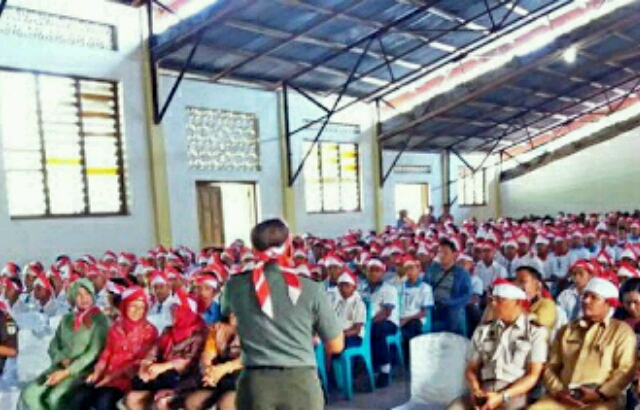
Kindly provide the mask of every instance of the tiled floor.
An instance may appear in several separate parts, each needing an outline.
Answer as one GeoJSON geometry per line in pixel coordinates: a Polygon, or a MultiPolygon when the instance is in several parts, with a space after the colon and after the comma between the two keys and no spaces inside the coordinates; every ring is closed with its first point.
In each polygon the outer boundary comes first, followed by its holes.
{"type": "Polygon", "coordinates": [[[366,388],[366,384],[356,383],[356,391],[352,400],[348,401],[344,400],[340,392],[334,388],[330,395],[329,404],[326,408],[328,410],[386,410],[400,405],[408,401],[410,393],[408,380],[401,376],[395,380],[392,385],[384,389],[378,389],[371,393],[366,388]]]}

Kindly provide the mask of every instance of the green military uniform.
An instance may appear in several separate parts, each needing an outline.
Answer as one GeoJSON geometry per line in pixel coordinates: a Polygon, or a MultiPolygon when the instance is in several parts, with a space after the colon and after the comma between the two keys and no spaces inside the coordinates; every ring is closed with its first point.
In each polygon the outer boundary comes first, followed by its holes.
{"type": "Polygon", "coordinates": [[[225,316],[233,312],[237,318],[244,368],[238,382],[237,408],[244,410],[260,409],[264,410],[284,408],[294,410],[319,410],[324,408],[324,401],[318,376],[312,338],[316,333],[324,340],[334,339],[343,332],[334,311],[331,307],[322,285],[304,277],[300,277],[301,293],[295,305],[290,300],[284,278],[276,264],[267,264],[264,273],[269,286],[273,307],[273,319],[266,316],[260,308],[250,273],[235,276],[227,283],[222,300],[222,312],[225,316]]]}
{"type": "MultiPolygon", "coordinates": [[[[52,365],[37,378],[26,386],[22,393],[21,400],[30,410],[67,410],[69,406],[69,397],[77,387],[83,384],[102,351],[107,337],[109,326],[108,320],[104,314],[97,312],[91,318],[89,327],[86,322],[81,325],[79,329],[74,330],[75,315],[71,313],[63,317],[50,344],[48,352],[51,359],[52,365]],[[71,375],[55,386],[49,386],[45,384],[49,375],[55,371],[65,369],[62,363],[65,359],[71,361],[67,368],[71,375]]],[[[94,295],[93,286],[87,279],[79,279],[68,293],[73,301],[78,288],[82,285],[94,295]]]]}
{"type": "Polygon", "coordinates": [[[609,400],[587,406],[585,409],[594,410],[611,410],[621,408],[619,400],[623,392],[633,379],[636,360],[636,337],[633,331],[626,323],[607,317],[603,322],[591,324],[582,319],[571,322],[560,330],[552,346],[549,362],[543,374],[543,382],[549,396],[544,397],[530,408],[540,410],[562,410],[572,408],[555,400],[551,397],[564,390],[577,388],[581,386],[597,386],[598,391],[609,400]]]}
{"type": "MultiPolygon", "coordinates": [[[[527,372],[529,363],[545,363],[548,355],[548,330],[522,313],[511,326],[506,326],[503,322],[498,320],[487,323],[478,327],[472,338],[467,360],[471,363],[480,363],[480,379],[483,391],[500,391],[524,376],[527,372]]],[[[504,404],[501,408],[513,410],[526,408],[527,403],[527,396],[512,397],[508,404],[504,404]]],[[[448,406],[447,410],[461,410],[473,408],[470,397],[466,396],[456,400],[448,406]]]]}

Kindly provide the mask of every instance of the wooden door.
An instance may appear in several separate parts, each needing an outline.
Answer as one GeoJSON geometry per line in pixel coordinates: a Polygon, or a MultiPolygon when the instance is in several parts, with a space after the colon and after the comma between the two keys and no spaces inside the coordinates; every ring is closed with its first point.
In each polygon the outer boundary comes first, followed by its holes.
{"type": "Polygon", "coordinates": [[[222,192],[221,187],[212,185],[207,183],[197,183],[198,210],[200,237],[202,248],[211,247],[224,247],[225,242],[224,233],[222,197],[222,192]]]}

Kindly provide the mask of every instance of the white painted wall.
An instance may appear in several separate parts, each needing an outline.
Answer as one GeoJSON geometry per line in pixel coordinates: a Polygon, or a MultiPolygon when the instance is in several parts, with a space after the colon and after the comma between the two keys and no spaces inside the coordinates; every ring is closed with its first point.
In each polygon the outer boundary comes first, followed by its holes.
{"type": "MultiPolygon", "coordinates": [[[[174,244],[180,244],[195,248],[200,247],[196,186],[196,181],[229,182],[253,182],[257,183],[259,218],[282,217],[281,160],[277,106],[277,97],[275,93],[243,88],[218,85],[192,80],[184,80],[180,86],[161,125],[165,141],[172,234],[174,244]],[[261,170],[256,172],[238,172],[192,169],[188,165],[187,122],[186,107],[195,107],[217,109],[256,114],[259,124],[261,170]]],[[[162,102],[174,83],[174,77],[161,77],[162,102]]]]}
{"type": "MultiPolygon", "coordinates": [[[[460,223],[468,218],[475,217],[481,220],[497,217],[499,212],[498,204],[500,200],[497,191],[497,167],[490,167],[496,160],[493,156],[484,161],[483,167],[488,167],[486,172],[487,206],[461,206],[458,200],[451,208],[451,212],[457,222],[460,223]]],[[[486,154],[480,153],[461,154],[467,162],[473,167],[477,167],[482,164],[486,154]]],[[[450,164],[451,180],[457,180],[459,167],[465,164],[456,156],[452,154],[450,164]]],[[[458,194],[458,182],[451,184],[451,191],[450,197],[452,201],[458,194]]]]}
{"type": "MultiPolygon", "coordinates": [[[[373,112],[372,107],[364,104],[355,104],[354,106],[334,116],[330,121],[360,125],[361,134],[355,137],[347,135],[323,135],[320,141],[327,141],[359,144],[360,173],[361,187],[361,210],[357,212],[335,213],[324,214],[318,213],[307,213],[305,206],[306,200],[304,189],[304,172],[301,172],[294,185],[296,212],[296,225],[299,232],[306,232],[329,237],[335,237],[343,234],[349,229],[356,229],[370,230],[375,229],[375,215],[373,191],[373,112]]],[[[313,120],[324,115],[324,112],[303,97],[293,94],[290,114],[292,130],[304,125],[306,120],[313,120]]],[[[292,136],[292,153],[293,169],[297,168],[304,154],[304,141],[313,141],[317,131],[306,130],[292,136]]],[[[324,101],[329,108],[333,99],[328,99],[324,101]]]]}
{"type": "Polygon", "coordinates": [[[105,2],[86,2],[84,7],[76,0],[13,0],[8,4],[94,21],[107,22],[117,26],[118,32],[119,48],[118,52],[97,50],[46,41],[0,34],[0,67],[43,71],[119,81],[122,86],[122,99],[123,132],[126,154],[125,162],[129,198],[128,202],[130,215],[119,217],[48,219],[42,220],[11,220],[8,213],[3,164],[0,157],[0,253],[4,259],[25,262],[37,259],[47,262],[60,253],[68,253],[75,257],[85,253],[101,255],[105,250],[141,252],[152,247],[154,240],[154,232],[147,149],[141,55],[140,10],[105,2]]]}
{"type": "MultiPolygon", "coordinates": [[[[394,225],[397,220],[395,189],[395,184],[429,184],[430,188],[429,200],[437,215],[441,210],[442,203],[441,170],[440,155],[436,154],[410,153],[404,153],[400,158],[397,165],[431,166],[431,173],[427,174],[415,174],[399,173],[392,171],[384,185],[383,192],[384,225],[394,225]]],[[[383,157],[383,167],[385,172],[389,169],[397,153],[392,151],[385,151],[383,157]]],[[[409,216],[417,222],[421,215],[411,215],[409,216]]],[[[420,197],[415,199],[420,202],[420,197]]]]}
{"type": "Polygon", "coordinates": [[[614,210],[631,210],[640,208],[640,174],[638,170],[640,146],[640,129],[635,129],[610,140],[588,148],[536,170],[523,176],[501,184],[502,211],[504,215],[516,217],[531,214],[541,215],[548,214],[555,214],[560,211],[571,212],[602,212],[614,210]]]}

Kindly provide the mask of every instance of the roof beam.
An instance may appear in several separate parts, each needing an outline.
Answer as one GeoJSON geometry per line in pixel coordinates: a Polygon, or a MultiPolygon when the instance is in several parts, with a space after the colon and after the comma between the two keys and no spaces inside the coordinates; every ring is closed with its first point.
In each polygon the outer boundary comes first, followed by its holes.
{"type": "MultiPolygon", "coordinates": [[[[609,111],[607,115],[613,112],[619,108],[621,104],[619,104],[615,109],[611,104],[620,100],[624,103],[630,94],[636,90],[640,84],[640,75],[635,78],[623,80],[617,84],[611,86],[604,90],[600,90],[585,98],[585,100],[589,100],[606,93],[611,89],[627,84],[631,83],[637,80],[633,85],[631,90],[624,96],[620,96],[614,101],[607,101],[576,114],[570,116],[565,120],[550,126],[544,127],[534,135],[528,135],[527,139],[533,140],[539,136],[554,129],[572,122],[584,116],[595,112],[605,107],[609,107],[609,111]]],[[[510,144],[506,149],[514,147],[524,142],[524,140],[520,139],[510,144]]],[[[493,141],[489,140],[478,146],[480,148],[493,141]]],[[[542,118],[531,123],[534,124],[547,118],[542,118]]],[[[572,105],[575,106],[580,105],[579,102],[572,105]]],[[[523,125],[528,126],[529,124],[525,124],[523,125]]],[[[571,106],[566,108],[573,108],[571,106]]]]}
{"type": "Polygon", "coordinates": [[[174,52],[179,50],[187,44],[193,41],[200,33],[209,29],[214,25],[218,24],[228,17],[241,9],[246,8],[253,4],[258,0],[235,0],[232,2],[221,3],[221,10],[210,18],[199,22],[189,27],[177,37],[158,45],[155,44],[156,36],[150,33],[152,46],[151,51],[156,61],[174,52]]]}
{"type": "MultiPolygon", "coordinates": [[[[247,59],[251,58],[254,54],[238,49],[227,48],[214,44],[209,41],[204,40],[202,44],[204,47],[227,54],[235,54],[247,59]]],[[[282,57],[278,57],[270,55],[266,55],[262,57],[265,60],[271,60],[275,62],[291,64],[303,67],[309,67],[311,64],[307,62],[295,59],[287,59],[282,57]]],[[[325,66],[320,66],[315,69],[319,72],[323,72],[327,74],[336,75],[341,77],[348,78],[350,73],[339,69],[325,66]]],[[[363,77],[358,80],[371,83],[386,81],[373,77],[363,77]]],[[[230,75],[230,77],[234,77],[234,75],[230,75]]]]}
{"type": "MultiPolygon", "coordinates": [[[[384,28],[385,24],[375,20],[365,20],[347,13],[347,11],[333,11],[307,3],[303,0],[299,0],[294,4],[320,14],[331,15],[335,14],[338,17],[347,20],[352,21],[365,26],[370,25],[378,29],[384,28]]],[[[388,30],[399,34],[422,42],[426,45],[438,50],[453,46],[443,43],[438,46],[438,42],[433,41],[429,38],[419,33],[405,29],[401,29],[397,27],[392,27],[388,30]]],[[[415,63],[410,63],[405,67],[415,69],[420,67],[420,65],[415,63]]],[[[398,65],[405,65],[406,63],[401,60],[396,62],[398,65]]],[[[431,12],[432,8],[426,12],[431,12]]]]}
{"type": "MultiPolygon", "coordinates": [[[[545,153],[528,161],[521,163],[515,167],[500,174],[500,182],[505,182],[517,178],[549,164],[556,161],[574,154],[582,150],[609,140],[634,129],[640,126],[640,114],[610,126],[594,133],[584,138],[561,147],[554,151],[545,153]]],[[[509,155],[508,151],[504,151],[509,155]]]]}
{"type": "Polygon", "coordinates": [[[638,4],[632,4],[624,6],[601,18],[593,21],[555,40],[549,45],[550,51],[546,56],[538,57],[535,53],[517,58],[503,67],[485,75],[481,78],[460,86],[448,93],[436,96],[433,100],[435,108],[402,126],[381,135],[380,140],[382,141],[396,134],[401,133],[413,128],[420,123],[436,117],[462,104],[475,99],[491,90],[504,86],[509,87],[510,81],[558,58],[568,45],[584,44],[600,37],[603,31],[617,30],[635,23],[635,18],[638,4]]]}
{"type": "MultiPolygon", "coordinates": [[[[429,8],[438,3],[441,0],[429,0],[415,9],[404,14],[394,21],[383,27],[376,30],[368,35],[363,37],[349,45],[345,46],[326,57],[314,63],[310,67],[296,72],[284,81],[287,82],[291,82],[297,78],[309,72],[313,71],[314,67],[318,65],[324,64],[355,48],[360,48],[361,44],[366,44],[369,40],[374,39],[385,33],[393,27],[408,21],[424,12],[429,8]]],[[[391,61],[395,61],[401,58],[400,56],[393,56],[391,61]]],[[[387,63],[384,60],[382,64],[387,63]]],[[[368,73],[362,74],[367,76],[368,73]]]]}
{"type": "MultiPolygon", "coordinates": [[[[229,67],[212,78],[213,82],[217,81],[252,61],[254,61],[258,59],[274,52],[289,44],[297,38],[310,32],[316,28],[330,21],[339,16],[339,13],[335,13],[324,19],[320,19],[317,23],[313,24],[300,32],[290,34],[287,39],[276,46],[258,53],[247,59],[229,67]]],[[[360,5],[365,0],[357,0],[344,11],[350,10],[360,5]]]]}

